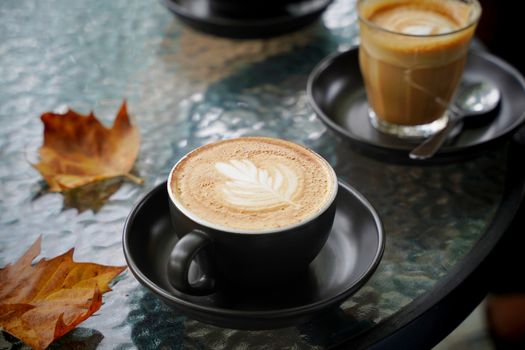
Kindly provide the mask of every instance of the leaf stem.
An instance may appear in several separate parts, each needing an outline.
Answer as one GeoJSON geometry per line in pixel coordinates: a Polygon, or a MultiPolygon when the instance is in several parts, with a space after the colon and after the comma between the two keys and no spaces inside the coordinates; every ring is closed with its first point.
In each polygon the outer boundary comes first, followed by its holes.
{"type": "Polygon", "coordinates": [[[143,184],[144,182],[145,181],[141,178],[130,173],[125,173],[127,174],[123,174],[123,177],[127,179],[136,184],[143,184]]]}

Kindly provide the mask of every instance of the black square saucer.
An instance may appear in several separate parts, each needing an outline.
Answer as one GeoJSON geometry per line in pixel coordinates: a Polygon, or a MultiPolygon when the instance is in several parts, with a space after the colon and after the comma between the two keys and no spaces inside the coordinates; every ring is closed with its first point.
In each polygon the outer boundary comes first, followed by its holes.
{"type": "Polygon", "coordinates": [[[363,196],[347,184],[339,183],[336,215],[332,231],[322,251],[310,265],[306,275],[282,287],[257,291],[248,291],[230,287],[225,285],[213,294],[205,296],[191,296],[178,291],[168,282],[167,271],[167,262],[173,246],[178,240],[170,222],[167,191],[165,181],[147,194],[132,210],[125,224],[123,236],[123,249],[129,268],[138,281],[175,309],[194,319],[226,328],[247,329],[269,329],[289,326],[305,322],[325,311],[337,307],[359,289],[371,276],[380,262],[384,248],[384,236],[381,222],[375,210],[363,196]]]}

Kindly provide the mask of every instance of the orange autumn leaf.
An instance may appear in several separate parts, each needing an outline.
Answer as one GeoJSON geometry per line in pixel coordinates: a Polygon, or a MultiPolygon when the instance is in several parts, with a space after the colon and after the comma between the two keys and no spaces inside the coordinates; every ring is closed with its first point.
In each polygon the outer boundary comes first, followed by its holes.
{"type": "Polygon", "coordinates": [[[33,165],[42,175],[50,187],[50,191],[58,192],[75,188],[97,181],[122,176],[139,183],[143,181],[130,173],[139,151],[140,141],[140,135],[138,129],[131,125],[127,111],[124,101],[111,129],[104,127],[92,113],[85,116],[69,109],[66,114],[45,113],[40,117],[44,125],[44,142],[39,151],[40,157],[40,162],[33,165]]]}
{"type": "Polygon", "coordinates": [[[40,252],[41,236],[16,263],[0,269],[0,328],[17,337],[35,349],[44,349],[51,343],[73,329],[80,323],[89,317],[102,306],[102,293],[110,291],[109,283],[127,267],[123,266],[107,266],[90,263],[78,263],[73,261],[73,249],[50,260],[43,259],[31,266],[32,261],[40,252]]]}

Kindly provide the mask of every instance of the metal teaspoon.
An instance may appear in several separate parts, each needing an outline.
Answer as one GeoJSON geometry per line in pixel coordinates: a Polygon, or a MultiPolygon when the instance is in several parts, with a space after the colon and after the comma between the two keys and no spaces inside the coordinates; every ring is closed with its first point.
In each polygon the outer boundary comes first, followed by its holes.
{"type": "Polygon", "coordinates": [[[411,151],[409,155],[411,159],[427,159],[431,157],[438,151],[454,128],[464,119],[479,116],[487,113],[493,110],[499,103],[501,96],[499,89],[492,83],[488,81],[464,82],[459,86],[459,90],[453,103],[449,109],[449,119],[447,125],[440,131],[430,137],[411,151]]]}

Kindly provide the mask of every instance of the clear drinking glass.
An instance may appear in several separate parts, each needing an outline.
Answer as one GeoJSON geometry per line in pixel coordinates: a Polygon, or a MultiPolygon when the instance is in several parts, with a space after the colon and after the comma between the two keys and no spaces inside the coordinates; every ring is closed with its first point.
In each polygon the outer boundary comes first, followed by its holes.
{"type": "Polygon", "coordinates": [[[359,50],[360,68],[364,79],[369,105],[369,115],[372,125],[380,131],[402,137],[427,137],[444,128],[447,122],[447,108],[460,81],[466,59],[469,46],[481,13],[481,6],[477,0],[360,0],[357,6],[358,10],[361,42],[359,50]]]}

